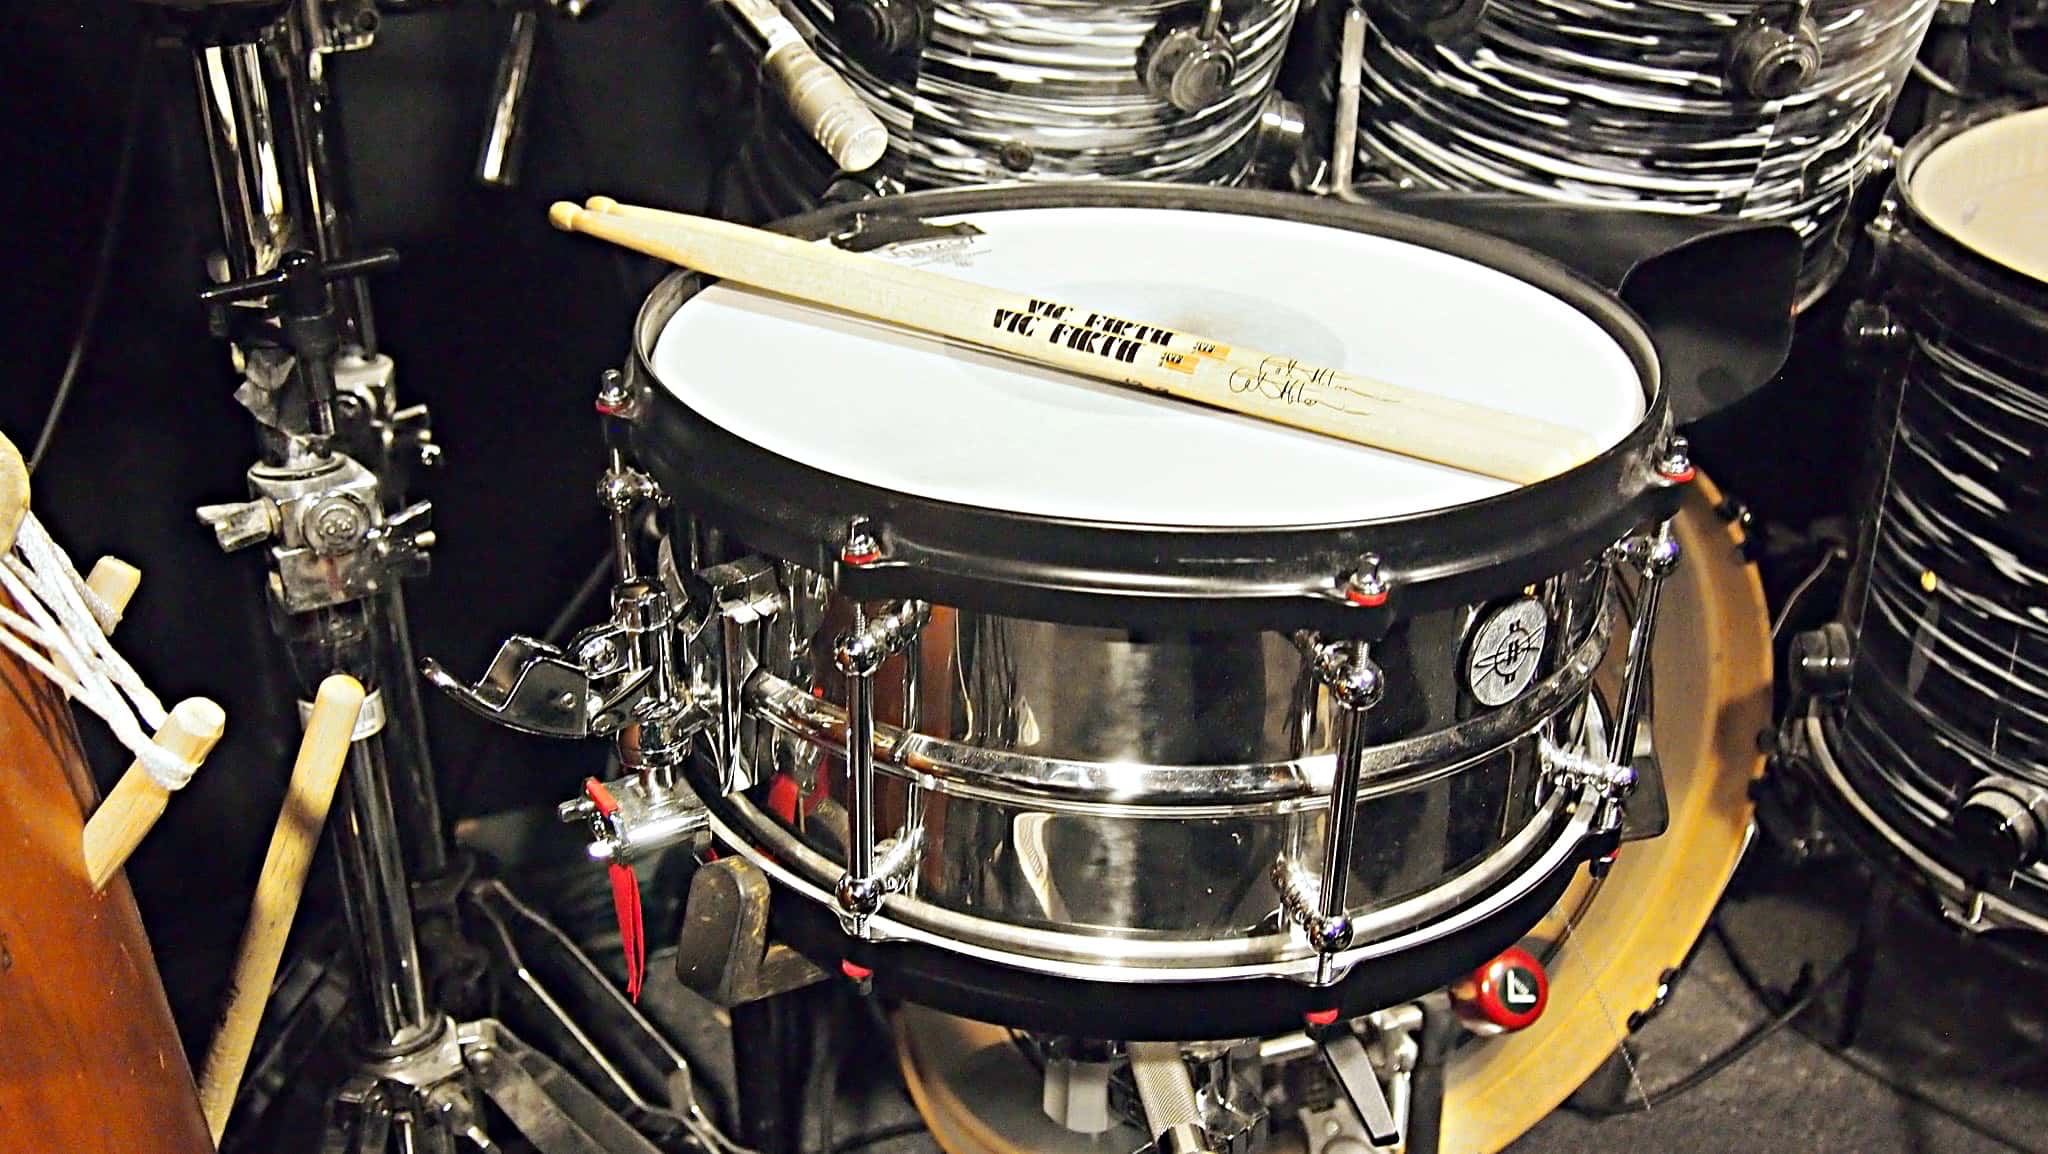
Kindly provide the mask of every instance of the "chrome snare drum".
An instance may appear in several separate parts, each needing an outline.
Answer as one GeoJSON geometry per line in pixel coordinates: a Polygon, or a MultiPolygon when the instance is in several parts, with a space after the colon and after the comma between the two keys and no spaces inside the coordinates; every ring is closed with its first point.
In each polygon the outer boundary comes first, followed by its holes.
{"type": "Polygon", "coordinates": [[[1041,292],[1581,428],[1605,449],[1566,474],[1524,487],[1087,381],[678,273],[641,310],[629,369],[600,395],[621,451],[603,489],[622,527],[617,618],[561,650],[517,639],[466,702],[537,733],[617,733],[629,774],[577,807],[615,867],[706,828],[777,882],[775,933],[890,992],[974,1017],[1099,1038],[1238,1037],[1299,1028],[1303,1014],[1372,1009],[1436,988],[1511,944],[1549,909],[1581,863],[1616,847],[1644,695],[1649,626],[1630,630],[1625,687],[1610,710],[1591,687],[1625,592],[1646,624],[1677,552],[1666,523],[1692,470],[1672,436],[1649,336],[1617,301],[1542,257],[1448,226],[1337,203],[1238,191],[1105,185],[921,193],[842,207],[790,221],[789,229],[994,285],[1041,292]],[[637,576],[627,508],[659,492],[676,515],[654,579],[637,576]]]}

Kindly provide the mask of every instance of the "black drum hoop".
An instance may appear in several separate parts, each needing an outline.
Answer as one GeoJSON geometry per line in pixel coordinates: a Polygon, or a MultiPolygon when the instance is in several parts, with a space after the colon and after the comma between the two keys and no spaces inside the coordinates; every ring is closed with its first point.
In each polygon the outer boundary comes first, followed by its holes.
{"type": "Polygon", "coordinates": [[[1872,226],[1891,250],[1885,270],[1887,298],[1908,315],[1934,330],[1958,333],[1981,347],[2004,350],[2022,366],[2032,368],[2048,358],[2048,284],[2013,270],[1957,241],[1934,224],[1921,208],[1913,178],[1922,164],[1941,147],[1974,128],[2046,105],[2036,101],[2000,101],[1948,118],[1917,135],[1899,155],[1892,193],[1893,214],[1890,224],[1872,226]]]}
{"type": "MultiPolygon", "coordinates": [[[[627,436],[637,458],[688,510],[773,556],[830,575],[846,595],[863,599],[913,597],[983,612],[1079,624],[1158,629],[1315,629],[1339,636],[1377,637],[1405,616],[1472,603],[1546,578],[1601,556],[1613,541],[1675,512],[1681,494],[1655,471],[1669,428],[1667,404],[1649,332],[1620,300],[1561,264],[1502,240],[1439,222],[1299,195],[1210,188],[1091,182],[1084,186],[1034,186],[931,191],[831,207],[780,222],[776,230],[809,238],[846,236],[881,219],[945,217],[980,211],[1058,207],[1128,207],[1232,213],[1344,228],[1438,249],[1518,278],[1572,305],[1617,341],[1635,365],[1645,392],[1645,417],[1627,437],[1591,461],[1543,482],[1447,509],[1373,521],[1247,529],[1099,522],[1008,512],[930,499],[830,475],[746,442],[699,415],[656,381],[648,358],[667,320],[707,282],[687,270],[668,277],[649,295],[636,321],[628,374],[638,403],[627,436]],[[1384,604],[1362,608],[1343,599],[1340,583],[1366,553],[1378,556],[1392,589],[1384,604]],[[868,517],[883,554],[870,565],[841,564],[838,553],[853,517],[868,517]]],[[[915,445],[884,445],[876,451],[915,451],[915,445]]]]}

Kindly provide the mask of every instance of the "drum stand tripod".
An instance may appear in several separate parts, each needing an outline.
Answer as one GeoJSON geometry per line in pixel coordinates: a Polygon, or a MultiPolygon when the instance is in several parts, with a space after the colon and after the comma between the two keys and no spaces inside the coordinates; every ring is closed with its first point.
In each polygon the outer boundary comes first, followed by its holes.
{"type": "Polygon", "coordinates": [[[215,334],[234,341],[244,379],[235,396],[257,419],[263,458],[247,472],[252,499],[198,509],[225,551],[268,545],[268,607],[303,697],[330,672],[350,672],[369,690],[330,822],[358,988],[361,1064],[332,1101],[323,1152],[400,1150],[450,1152],[458,1136],[491,1150],[474,1093],[481,1089],[544,1154],[654,1154],[656,1148],[549,1059],[527,1047],[494,1020],[458,1023],[437,1007],[423,968],[407,860],[444,919],[453,953],[468,949],[452,931],[456,876],[445,847],[399,580],[425,571],[431,509],[423,502],[399,507],[409,469],[437,458],[423,407],[396,407],[392,360],[378,353],[363,277],[397,263],[392,251],[350,257],[326,53],[367,46],[378,16],[371,2],[294,1],[249,18],[239,6],[220,7],[191,45],[225,245],[205,300],[215,334]]]}

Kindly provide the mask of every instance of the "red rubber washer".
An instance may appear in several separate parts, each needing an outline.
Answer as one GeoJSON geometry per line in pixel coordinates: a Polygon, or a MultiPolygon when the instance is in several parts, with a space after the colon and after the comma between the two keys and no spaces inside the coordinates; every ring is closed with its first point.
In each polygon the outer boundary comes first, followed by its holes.
{"type": "Polygon", "coordinates": [[[1548,1000],[1548,979],[1542,964],[1533,956],[1519,947],[1511,947],[1451,988],[1452,1000],[1457,1013],[1467,1025],[1483,1032],[1516,1031],[1531,1025],[1541,1016],[1548,1000]]]}

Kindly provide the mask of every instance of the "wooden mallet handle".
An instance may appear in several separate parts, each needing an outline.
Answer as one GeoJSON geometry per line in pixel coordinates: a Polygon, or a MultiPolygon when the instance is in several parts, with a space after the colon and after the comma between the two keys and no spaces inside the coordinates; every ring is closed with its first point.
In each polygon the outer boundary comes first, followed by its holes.
{"type": "MultiPolygon", "coordinates": [[[[153,778],[139,758],[134,760],[86,823],[81,840],[86,874],[95,892],[105,887],[161,816],[171,795],[153,778]]],[[[222,737],[226,718],[220,706],[204,697],[184,699],[172,708],[152,741],[196,769],[222,737]]]]}
{"type": "Polygon", "coordinates": [[[1088,376],[1518,483],[1538,482],[1590,459],[1598,448],[1579,430],[1398,386],[1093,310],[986,287],[869,256],[726,222],[629,206],[594,197],[587,209],[561,201],[549,213],[555,227],[597,237],[723,279],[1088,376]]]}
{"type": "Polygon", "coordinates": [[[350,676],[335,674],[325,679],[318,688],[291,775],[284,806],[268,848],[228,988],[225,1007],[198,1081],[202,1108],[216,1145],[225,1129],[282,956],[317,843],[342,772],[365,695],[364,687],[350,676]]]}

